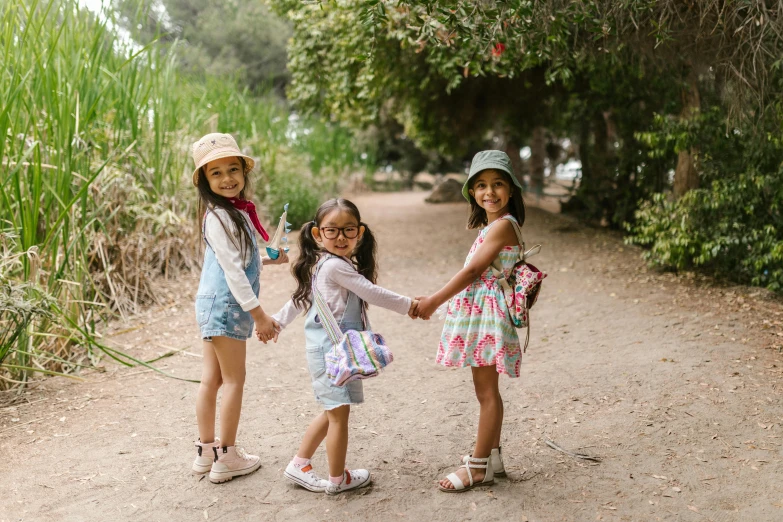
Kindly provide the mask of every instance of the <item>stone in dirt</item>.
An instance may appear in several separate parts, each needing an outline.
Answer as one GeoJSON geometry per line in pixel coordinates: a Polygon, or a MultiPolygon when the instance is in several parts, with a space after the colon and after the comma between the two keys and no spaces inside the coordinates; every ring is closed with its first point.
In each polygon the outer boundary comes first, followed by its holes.
{"type": "Polygon", "coordinates": [[[462,183],[459,182],[453,179],[446,179],[435,188],[430,196],[425,201],[429,203],[449,203],[465,201],[462,195],[462,183]]]}

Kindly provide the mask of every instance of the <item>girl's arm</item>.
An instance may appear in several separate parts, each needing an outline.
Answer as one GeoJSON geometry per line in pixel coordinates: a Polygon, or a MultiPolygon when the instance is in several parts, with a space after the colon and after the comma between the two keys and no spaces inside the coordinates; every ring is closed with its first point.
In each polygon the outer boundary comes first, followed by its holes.
{"type": "Polygon", "coordinates": [[[233,223],[226,212],[221,209],[217,209],[207,215],[205,226],[205,234],[207,241],[214,252],[218,262],[224,273],[230,291],[243,311],[247,312],[261,305],[244,271],[244,261],[241,257],[241,253],[238,247],[234,244],[221,223],[225,223],[230,233],[234,234],[236,230],[233,223]]]}
{"type": "Polygon", "coordinates": [[[299,315],[300,315],[303,310],[297,307],[292,298],[281,309],[281,310],[271,316],[273,320],[277,322],[281,329],[285,328],[289,324],[299,315]]]}
{"type": "Polygon", "coordinates": [[[497,257],[501,250],[507,246],[516,246],[518,242],[513,226],[508,220],[502,218],[501,222],[495,224],[488,232],[485,239],[472,258],[469,264],[462,269],[445,285],[431,296],[420,299],[417,310],[417,315],[424,318],[429,318],[436,309],[455,295],[464,289],[484,273],[497,257]]]}
{"type": "Polygon", "coordinates": [[[328,260],[321,269],[323,274],[340,286],[354,293],[366,303],[391,310],[403,315],[408,314],[414,305],[411,298],[396,293],[374,284],[359,273],[351,263],[341,259],[328,260]]]}
{"type": "Polygon", "coordinates": [[[205,225],[205,236],[216,257],[218,262],[224,273],[226,281],[230,291],[243,311],[249,312],[254,321],[259,339],[264,342],[274,339],[276,332],[275,323],[264,311],[244,271],[244,263],[239,249],[231,240],[216,213],[222,213],[222,220],[232,234],[236,230],[226,212],[219,209],[208,214],[205,225]]]}

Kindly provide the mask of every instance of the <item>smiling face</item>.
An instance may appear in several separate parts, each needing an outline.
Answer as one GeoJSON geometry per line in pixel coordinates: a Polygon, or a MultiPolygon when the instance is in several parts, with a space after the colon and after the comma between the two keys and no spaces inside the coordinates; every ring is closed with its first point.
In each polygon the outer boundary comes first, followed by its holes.
{"type": "Polygon", "coordinates": [[[228,157],[214,160],[208,163],[204,168],[205,175],[211,190],[214,194],[227,198],[238,198],[245,186],[245,174],[242,163],[238,157],[228,157]]]}
{"type": "Polygon", "coordinates": [[[318,227],[312,227],[312,233],[316,240],[322,243],[323,247],[329,252],[336,255],[344,257],[349,257],[354,251],[364,232],[365,227],[359,225],[359,222],[353,214],[344,209],[336,208],[324,216],[318,227]]]}
{"type": "Polygon", "coordinates": [[[478,174],[469,191],[470,195],[476,200],[476,203],[486,211],[488,220],[491,221],[508,211],[508,207],[511,196],[511,187],[509,181],[501,172],[491,169],[487,169],[478,174]]]}

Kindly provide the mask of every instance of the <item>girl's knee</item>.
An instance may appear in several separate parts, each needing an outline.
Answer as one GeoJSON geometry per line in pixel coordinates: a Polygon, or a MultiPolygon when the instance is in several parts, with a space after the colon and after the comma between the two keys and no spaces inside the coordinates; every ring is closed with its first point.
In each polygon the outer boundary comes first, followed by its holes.
{"type": "Polygon", "coordinates": [[[240,375],[238,376],[232,376],[223,380],[224,385],[244,386],[245,382],[245,375],[240,375]]]}
{"type": "Polygon", "coordinates": [[[219,374],[217,375],[211,375],[201,378],[201,386],[208,390],[212,391],[216,391],[222,386],[223,382],[222,378],[219,374]]]}
{"type": "Polygon", "coordinates": [[[221,376],[224,384],[240,385],[244,385],[246,377],[246,372],[245,368],[240,369],[242,370],[237,370],[230,373],[227,373],[221,376]]]}
{"type": "Polygon", "coordinates": [[[502,408],[502,399],[500,395],[499,390],[495,389],[487,388],[489,389],[476,389],[476,396],[480,404],[482,405],[499,404],[502,408]]]}

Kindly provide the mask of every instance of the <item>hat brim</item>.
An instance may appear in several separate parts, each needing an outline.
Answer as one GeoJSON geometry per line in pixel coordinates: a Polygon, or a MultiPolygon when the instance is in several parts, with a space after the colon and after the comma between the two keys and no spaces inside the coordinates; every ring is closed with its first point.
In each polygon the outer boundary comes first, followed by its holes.
{"type": "Polygon", "coordinates": [[[192,181],[194,186],[198,186],[198,173],[201,168],[212,161],[228,157],[240,157],[246,159],[246,172],[251,171],[255,165],[255,161],[249,156],[239,153],[235,149],[225,150],[218,149],[204,156],[204,157],[195,168],[192,175],[192,181]]]}
{"type": "Polygon", "coordinates": [[[524,188],[520,182],[514,174],[510,172],[507,166],[500,163],[488,162],[481,165],[480,169],[470,174],[468,178],[463,185],[462,192],[463,197],[468,201],[470,201],[469,190],[469,183],[472,178],[478,175],[485,170],[492,169],[501,171],[507,173],[512,180],[512,181],[522,192],[524,188]]]}

